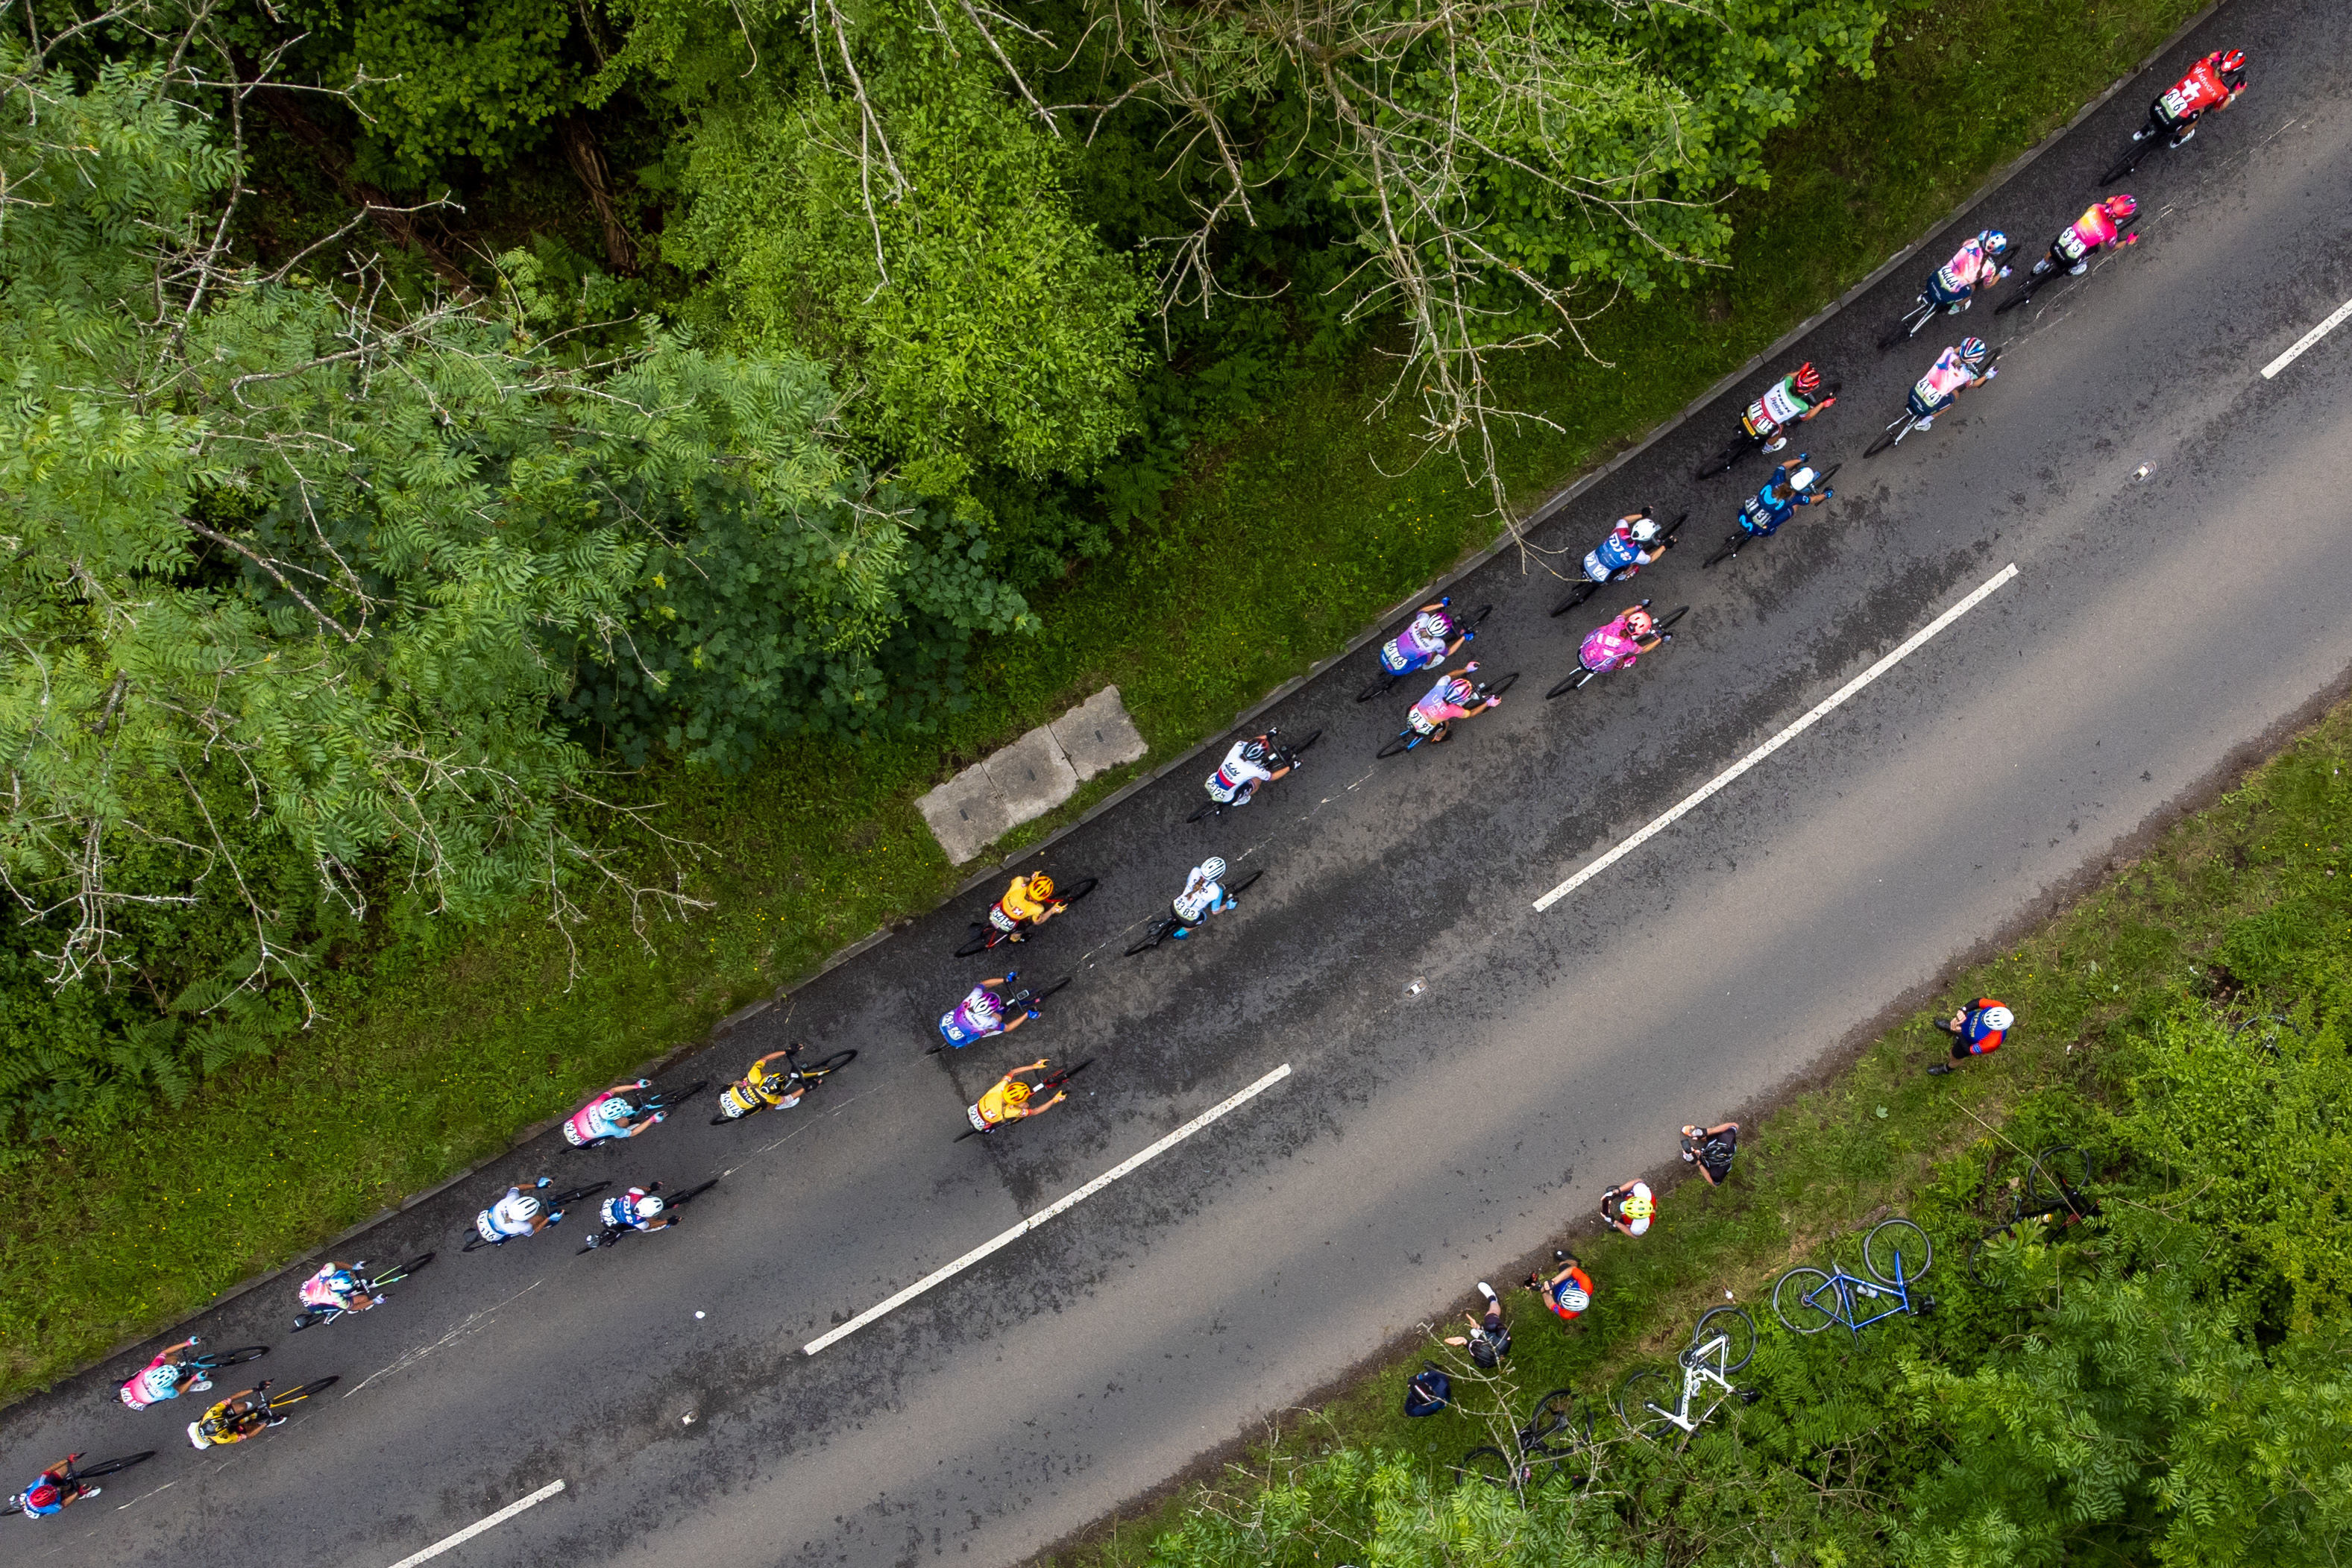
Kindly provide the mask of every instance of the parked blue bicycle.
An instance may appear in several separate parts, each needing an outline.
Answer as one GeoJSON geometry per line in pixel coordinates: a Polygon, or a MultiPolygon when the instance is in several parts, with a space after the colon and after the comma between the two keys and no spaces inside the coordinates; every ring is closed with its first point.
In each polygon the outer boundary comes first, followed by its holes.
{"type": "Polygon", "coordinates": [[[1833,1260],[1830,1271],[1811,1267],[1792,1268],[1775,1285],[1772,1306],[1782,1322],[1794,1333],[1809,1335],[1840,1324],[1858,1337],[1860,1331],[1895,1314],[1918,1314],[1933,1309],[1934,1298],[1914,1292],[1913,1287],[1932,1263],[1932,1245],[1923,1229],[1906,1218],[1889,1218],[1867,1233],[1862,1246],[1866,1278],[1852,1275],[1833,1260]]]}

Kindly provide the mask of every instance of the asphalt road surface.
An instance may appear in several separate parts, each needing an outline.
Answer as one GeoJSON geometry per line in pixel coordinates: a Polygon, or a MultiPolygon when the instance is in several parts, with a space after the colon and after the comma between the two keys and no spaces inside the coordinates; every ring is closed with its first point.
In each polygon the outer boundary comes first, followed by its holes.
{"type": "Polygon", "coordinates": [[[341,1385],[258,1440],[198,1456],[180,1435],[199,1399],[134,1415],[112,1398],[131,1357],[0,1416],[9,1486],[68,1448],[163,1453],[57,1521],[5,1523],[12,1559],[39,1564],[395,1563],[560,1479],[563,1490],[436,1559],[441,1564],[1008,1564],[1104,1515],[1427,1320],[1585,1213],[1605,1183],[1672,1159],[1675,1127],[1766,1097],[1975,946],[2025,916],[2352,670],[2352,324],[2266,381],[2260,370],[2352,296],[2352,10],[2334,1],[2239,0],[1935,246],[1794,350],[1843,379],[1844,401],[1804,433],[1839,495],[1722,568],[1698,568],[1765,463],[1693,483],[1761,374],[1581,497],[1545,540],[1583,550],[1623,510],[1694,508],[1687,543],[1637,586],[1691,612],[1669,651],[1551,703],[1578,637],[1628,593],[1548,620],[1559,586],[1502,557],[1455,593],[1498,606],[1475,650],[1488,673],[1526,672],[1506,704],[1439,747],[1374,763],[1412,693],[1358,706],[1369,652],[1295,694],[1274,716],[1293,734],[1326,727],[1307,768],[1220,821],[1186,827],[1199,781],[1171,776],[1054,847],[1052,870],[1103,877],[1101,892],[1019,950],[1021,967],[1076,981],[1013,1038],[926,1058],[931,1021],[992,964],[948,957],[971,910],[943,910],[809,987],[687,1070],[719,1079],[792,1038],[864,1055],[801,1109],[715,1129],[698,1108],[627,1147],[574,1154],[551,1138],[345,1249],[383,1260],[436,1245],[442,1258],[381,1311],[289,1337],[290,1286],[257,1292],[199,1326],[215,1345],[267,1341],[279,1384],[333,1373],[341,1385]],[[2180,152],[2158,152],[2135,178],[2143,242],[1996,320],[1987,306],[1882,357],[1872,342],[1961,234],[1996,223],[2031,256],[2080,210],[2149,98],[2201,51],[2234,44],[2253,54],[2253,91],[2180,152]],[[721,1181],[676,1232],[578,1257],[579,1223],[531,1242],[460,1257],[458,1232],[509,1179],[544,1169],[572,1177],[721,1181]],[[1546,912],[1532,901],[1736,762],[2013,562],[2017,574],[1823,720],[1546,912]],[[801,1348],[1287,1063],[1290,1075],[1043,1227],[814,1356],[801,1348]],[[1999,381],[1888,455],[1860,453],[1959,325],[2007,345],[1999,381]],[[1097,1059],[1069,1105],[992,1138],[954,1142],[965,1105],[1003,1070],[1038,1057],[1097,1059]],[[1242,908],[1189,944],[1118,956],[1205,852],[1265,873],[1242,908]]]}

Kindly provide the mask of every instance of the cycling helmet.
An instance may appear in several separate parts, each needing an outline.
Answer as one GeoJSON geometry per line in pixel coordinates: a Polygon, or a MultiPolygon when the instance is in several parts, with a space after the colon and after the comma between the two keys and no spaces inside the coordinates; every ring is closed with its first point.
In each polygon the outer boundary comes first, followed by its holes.
{"type": "Polygon", "coordinates": [[[1024,1081],[1016,1077],[1008,1080],[1004,1088],[1005,1098],[1015,1105],[1026,1101],[1032,1094],[1031,1086],[1024,1081]]]}
{"type": "Polygon", "coordinates": [[[1809,395],[1820,390],[1822,378],[1810,361],[1801,366],[1795,374],[1794,381],[1796,388],[1800,392],[1809,395]]]}
{"type": "Polygon", "coordinates": [[[635,1208],[638,1218],[652,1218],[661,1214],[667,1206],[659,1196],[649,1194],[636,1200],[635,1208]]]}
{"type": "Polygon", "coordinates": [[[1626,630],[1636,638],[1647,635],[1655,629],[1655,618],[1645,607],[1636,606],[1625,612],[1626,630]]]}
{"type": "Polygon", "coordinates": [[[1242,748],[1242,757],[1244,761],[1253,764],[1262,764],[1267,756],[1267,748],[1264,742],[1264,737],[1257,737],[1244,743],[1242,748]]]}
{"type": "Polygon", "coordinates": [[[2120,193],[2100,204],[2109,217],[2118,222],[2128,219],[2136,214],[2137,205],[2136,198],[2128,193],[2120,193]]]}
{"type": "Polygon", "coordinates": [[[2216,62],[2219,71],[2224,75],[2235,73],[2245,69],[2247,57],[2243,50],[2231,49],[2219,54],[2216,62]]]}
{"type": "Polygon", "coordinates": [[[1819,476],[1817,470],[1808,465],[1797,470],[1789,476],[1786,482],[1792,494],[1801,494],[1809,490],[1818,482],[1819,476]]]}
{"type": "Polygon", "coordinates": [[[2006,1031],[2014,1022],[2014,1014],[2007,1006],[1995,1005],[1987,1009],[1983,1015],[1983,1022],[1991,1030],[2006,1031]]]}
{"type": "Polygon", "coordinates": [[[56,1506],[61,1494],[58,1488],[46,1479],[23,1494],[23,1500],[27,1511],[44,1510],[56,1506]]]}
{"type": "Polygon", "coordinates": [[[526,1193],[509,1198],[505,1205],[509,1212],[514,1218],[526,1222],[538,1218],[541,1212],[541,1204],[538,1198],[526,1193]]]}
{"type": "Polygon", "coordinates": [[[631,1102],[618,1096],[612,1096],[604,1101],[600,1108],[600,1113],[605,1119],[617,1122],[629,1119],[636,1113],[636,1109],[631,1102]]]}
{"type": "Polygon", "coordinates": [[[1654,518],[1645,516],[1633,524],[1630,532],[1635,541],[1644,544],[1654,541],[1660,537],[1662,530],[1654,518]]]}
{"type": "Polygon", "coordinates": [[[1987,230],[1980,236],[1985,254],[1990,257],[1997,259],[2008,253],[2011,242],[2004,232],[1997,230],[1987,230]]]}
{"type": "Polygon", "coordinates": [[[1221,857],[1212,856],[1203,861],[1199,869],[1203,881],[1213,882],[1223,878],[1227,869],[1226,863],[1221,857]]]}
{"type": "Polygon", "coordinates": [[[336,1269],[325,1281],[326,1288],[338,1294],[351,1293],[358,1290],[361,1282],[355,1273],[348,1269],[336,1269]]]}
{"type": "Polygon", "coordinates": [[[1989,355],[1989,347],[1982,340],[1975,337],[1963,338],[1958,350],[1960,361],[1972,371],[1981,367],[1989,355]]]}
{"type": "Polygon", "coordinates": [[[1465,706],[1477,694],[1476,685],[1465,676],[1456,675],[1449,679],[1445,690],[1446,700],[1455,706],[1465,706]]]}
{"type": "Polygon", "coordinates": [[[1563,1309],[1570,1312],[1580,1312],[1588,1309],[1591,1303],[1590,1293],[1572,1284],[1559,1291],[1557,1299],[1563,1309]]]}
{"type": "Polygon", "coordinates": [[[1645,1193],[1638,1193],[1624,1198],[1621,1209],[1626,1219],[1632,1220],[1654,1217],[1656,1211],[1655,1200],[1645,1193]]]}
{"type": "Polygon", "coordinates": [[[1050,898],[1055,891],[1055,884],[1050,875],[1041,872],[1031,875],[1028,880],[1028,893],[1031,899],[1041,901],[1050,898]]]}

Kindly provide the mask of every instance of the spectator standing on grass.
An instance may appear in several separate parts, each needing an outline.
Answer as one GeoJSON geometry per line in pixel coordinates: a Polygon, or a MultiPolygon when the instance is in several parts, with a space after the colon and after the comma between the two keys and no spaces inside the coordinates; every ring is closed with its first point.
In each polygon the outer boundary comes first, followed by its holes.
{"type": "Polygon", "coordinates": [[[1646,1232],[1656,1214],[1656,1201],[1653,1191],[1644,1182],[1635,1179],[1620,1184],[1604,1192],[1599,1209],[1605,1221],[1630,1238],[1637,1238],[1646,1232]]]}
{"type": "Polygon", "coordinates": [[[1573,1321],[1590,1307],[1595,1288],[1591,1277],[1583,1270],[1579,1260],[1566,1251],[1555,1250],[1554,1260],[1560,1266],[1557,1273],[1548,1280],[1538,1270],[1531,1273],[1526,1285],[1542,1295],[1549,1308],[1565,1322],[1573,1321]]]}
{"type": "Polygon", "coordinates": [[[1444,1343],[1454,1347],[1466,1347],[1475,1364],[1483,1369],[1496,1370],[1511,1345],[1501,1300],[1487,1281],[1477,1281],[1477,1289],[1486,1303],[1483,1318],[1476,1312],[1465,1312],[1465,1318],[1472,1326],[1467,1335],[1448,1336],[1444,1343]]]}
{"type": "Polygon", "coordinates": [[[1689,1124],[1682,1128],[1681,1157],[1686,1163],[1695,1164],[1710,1186],[1719,1186],[1728,1174],[1734,1158],[1739,1125],[1735,1120],[1710,1127],[1689,1124]]]}
{"type": "Polygon", "coordinates": [[[1957,1063],[1973,1056],[1989,1055],[1999,1049],[2015,1020],[2011,1009],[1995,998],[1984,997],[1957,1010],[1949,1020],[1937,1020],[1935,1027],[1953,1036],[1949,1062],[1934,1065],[1927,1070],[1932,1076],[1952,1073],[1957,1063]]]}

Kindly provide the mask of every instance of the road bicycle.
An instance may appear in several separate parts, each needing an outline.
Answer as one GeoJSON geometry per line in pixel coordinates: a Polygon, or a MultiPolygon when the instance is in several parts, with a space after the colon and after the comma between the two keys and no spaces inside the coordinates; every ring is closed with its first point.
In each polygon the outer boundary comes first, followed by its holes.
{"type": "MultiPolygon", "coordinates": [[[[1382,759],[1410,751],[1424,742],[1441,744],[1452,737],[1452,721],[1436,725],[1426,730],[1416,727],[1409,718],[1407,727],[1379,750],[1375,758],[1382,759]]],[[[1478,711],[1508,690],[1520,676],[1515,670],[1489,685],[1482,682],[1473,685],[1473,704],[1458,705],[1478,711]]]]}
{"type": "MultiPolygon", "coordinates": [[[[1024,988],[1000,998],[1002,1016],[1008,1019],[1016,1012],[1034,1009],[1036,1006],[1068,986],[1073,977],[1066,976],[1040,988],[1024,988]]],[[[938,1054],[951,1048],[948,1041],[942,1039],[928,1049],[925,1054],[938,1054]]],[[[958,1043],[952,1048],[960,1050],[982,1039],[995,1038],[995,1035],[982,1035],[958,1043]]],[[[1017,977],[1018,971],[1010,971],[1004,978],[1008,983],[1017,977]]]]}
{"type": "Polygon", "coordinates": [[[1894,1315],[1923,1313],[1933,1309],[1934,1298],[1922,1294],[1915,1299],[1910,1287],[1926,1273],[1932,1261],[1932,1245],[1923,1229],[1906,1218],[1886,1220],[1864,1235],[1863,1252],[1866,1278],[1847,1273],[1833,1259],[1829,1271],[1809,1266],[1791,1269],[1775,1284],[1772,1307],[1783,1324],[1794,1333],[1811,1335],[1833,1325],[1843,1325],[1857,1337],[1862,1330],[1894,1315]],[[1857,1301],[1882,1309],[1864,1314],[1857,1301]]]}
{"type": "MultiPolygon", "coordinates": [[[[1157,920],[1147,936],[1125,950],[1124,956],[1132,956],[1160,945],[1186,924],[1176,917],[1172,913],[1157,920]]],[[[1225,890],[1225,897],[1233,899],[1250,887],[1264,874],[1261,870],[1252,872],[1249,875],[1225,890]]]]}
{"type": "Polygon", "coordinates": [[[1700,1317],[1690,1346],[1677,1356],[1680,1377],[1679,1396],[1671,1408],[1664,1402],[1675,1385],[1674,1374],[1656,1366],[1635,1368],[1619,1385],[1612,1404],[1621,1421],[1633,1436],[1662,1442],[1669,1431],[1679,1431],[1683,1447],[1728,1397],[1736,1396],[1748,1404],[1760,1396],[1757,1390],[1736,1387],[1729,1378],[1753,1357],[1757,1332],[1752,1320],[1738,1307],[1717,1307],[1700,1317]]]}
{"type": "MultiPolygon", "coordinates": [[[[1303,740],[1290,745],[1280,744],[1278,728],[1271,728],[1265,734],[1269,747],[1265,764],[1269,772],[1278,773],[1299,765],[1300,758],[1320,739],[1323,730],[1319,727],[1310,732],[1303,740]]],[[[1230,800],[1218,800],[1213,794],[1207,802],[1194,810],[1187,819],[1187,822],[1197,822],[1206,818],[1222,814],[1228,807],[1246,803],[1248,796],[1243,795],[1230,800]]],[[[1206,787],[1213,789],[1216,777],[1213,772],[1206,787]]]]}
{"type": "MultiPolygon", "coordinates": [[[[1603,580],[1593,580],[1589,575],[1571,588],[1567,594],[1549,612],[1550,617],[1556,618],[1583,604],[1604,584],[1613,584],[1630,580],[1642,569],[1637,565],[1630,565],[1612,571],[1603,580]]],[[[1690,512],[1685,511],[1659,535],[1655,542],[1657,554],[1670,548],[1677,531],[1689,519],[1690,512]]]]}
{"type": "MultiPolygon", "coordinates": [[[[1025,920],[1010,925],[1002,924],[1005,917],[993,904],[981,921],[971,923],[971,935],[954,951],[957,957],[969,957],[1004,943],[1024,941],[1034,922],[1025,920]]],[[[1090,894],[1099,884],[1099,879],[1087,877],[1066,889],[1057,889],[1050,906],[1050,913],[1056,916],[1090,894]]]]}
{"type": "Polygon", "coordinates": [[[2010,1218],[1988,1229],[1971,1246],[1965,1267],[1972,1282],[1988,1289],[1995,1283],[1983,1272],[1985,1249],[1997,1241],[2021,1238],[2029,1227],[2068,1228],[2101,1217],[2102,1209],[2096,1198],[2085,1192],[2092,1176],[2089,1156],[2078,1146],[2062,1145],[2046,1148],[2035,1156],[2025,1181],[2018,1188],[2010,1218]]]}
{"type": "MultiPolygon", "coordinates": [[[[1549,690],[1545,696],[1549,700],[1580,688],[1606,672],[1595,670],[1585,664],[1580,649],[1578,670],[1549,690]]],[[[1686,605],[1678,608],[1655,622],[1656,632],[1663,646],[1674,641],[1671,628],[1689,612],[1690,607],[1686,605]]],[[[1640,601],[1642,607],[1647,608],[1651,601],[1646,599],[1640,601]]]]}
{"type": "MultiPolygon", "coordinates": [[[[1956,402],[1956,395],[1926,413],[1914,413],[1915,405],[1907,393],[1905,410],[1864,453],[1866,459],[1895,445],[1915,430],[1924,429],[1935,416],[1952,408],[1956,402]]],[[[2000,345],[1990,350],[1979,373],[1979,381],[1989,378],[2003,350],[2000,345]]]]}
{"type": "MultiPolygon", "coordinates": [[[[600,1181],[572,1188],[543,1200],[544,1208],[560,1215],[570,1204],[596,1195],[613,1185],[609,1179],[600,1181]]],[[[490,1211],[486,1207],[477,1217],[474,1231],[462,1245],[461,1251],[469,1253],[481,1248],[501,1246],[509,1240],[528,1239],[528,1237],[495,1237],[485,1233],[490,1211]]]]}
{"type": "Polygon", "coordinates": [[[1574,1484],[1580,1488],[1590,1486],[1598,1477],[1599,1454],[1591,1413],[1571,1389],[1559,1389],[1541,1397],[1529,1422],[1515,1435],[1515,1456],[1493,1446],[1469,1450],[1455,1467],[1456,1476],[1523,1490],[1570,1471],[1562,1468],[1574,1462],[1582,1472],[1574,1484]]]}
{"type": "MultiPolygon", "coordinates": [[[[2019,288],[1995,310],[1998,315],[2028,305],[2042,288],[2051,284],[2075,276],[2068,266],[2052,265],[2040,273],[2029,271],[2019,288]]],[[[2100,249],[2119,249],[2136,244],[2139,236],[2136,230],[2123,233],[2100,249]]],[[[2086,259],[2095,253],[2085,250],[2075,259],[2086,259]]]]}
{"type": "MultiPolygon", "coordinates": [[[[607,1224],[586,1239],[575,1255],[614,1246],[618,1240],[635,1233],[635,1228],[607,1224]]],[[[719,1178],[713,1177],[674,1197],[664,1197],[664,1212],[667,1213],[682,1207],[717,1186],[719,1178]]],[[[659,1194],[662,1185],[656,1181],[646,1189],[648,1195],[659,1194]]]]}
{"type": "MultiPolygon", "coordinates": [[[[380,1304],[384,1291],[408,1278],[431,1262],[436,1255],[435,1251],[427,1251],[371,1277],[362,1276],[357,1290],[373,1299],[380,1304]]],[[[292,1321],[292,1332],[299,1332],[310,1326],[327,1323],[349,1312],[351,1309],[331,1305],[307,1308],[292,1321]]],[[[367,1268],[366,1260],[361,1260],[352,1266],[355,1273],[367,1268]]]]}
{"type": "MultiPolygon", "coordinates": [[[[268,1379],[254,1387],[253,1395],[268,1395],[259,1409],[268,1417],[268,1427],[275,1427],[291,1417],[280,1413],[324,1392],[341,1381],[338,1375],[331,1375],[310,1381],[277,1394],[267,1394],[272,1385],[268,1379]]],[[[228,1443],[210,1446],[233,1446],[228,1443]]]]}
{"type": "MultiPolygon", "coordinates": [[[[1717,550],[1702,562],[1702,570],[1709,569],[1737,556],[1750,542],[1759,542],[1770,536],[1751,532],[1743,527],[1735,529],[1717,550]]],[[[1812,488],[1806,493],[1809,497],[1818,497],[1819,492],[1842,468],[1842,463],[1832,465],[1818,475],[1812,488]]]]}
{"type": "MultiPolygon", "coordinates": [[[[1078,1074],[1093,1065],[1096,1059],[1087,1058],[1069,1067],[1050,1073],[1033,1086],[1031,1099],[1034,1101],[1041,1096],[1048,1099],[1078,1074]]],[[[974,1135],[981,1135],[983,1129],[967,1126],[953,1141],[959,1142],[974,1135]]]]}
{"type": "MultiPolygon", "coordinates": [[[[79,1454],[69,1455],[67,1459],[64,1484],[69,1487],[79,1481],[95,1479],[124,1471],[156,1457],[156,1451],[149,1450],[100,1461],[85,1469],[75,1464],[82,1456],[79,1454]]],[[[0,1504],[0,1518],[21,1513],[25,1511],[22,1493],[5,1500],[5,1504],[0,1504]]]]}
{"type": "MultiPolygon", "coordinates": [[[[1743,421],[1743,434],[1695,472],[1694,479],[1705,479],[1727,471],[1749,453],[1759,451],[1776,436],[1788,434],[1794,426],[1779,427],[1768,434],[1759,435],[1747,431],[1743,421]]],[[[1813,405],[1808,417],[1824,411],[1833,404],[1842,387],[1842,382],[1831,382],[1822,386],[1822,399],[1813,405]]]]}
{"type": "MultiPolygon", "coordinates": [[[[1362,703],[1385,694],[1404,675],[1433,667],[1448,655],[1442,653],[1425,662],[1408,664],[1397,649],[1397,639],[1393,638],[1381,645],[1378,653],[1383,671],[1360,691],[1355,701],[1362,703]]],[[[1494,605],[1486,604],[1466,617],[1453,620],[1457,634],[1475,640],[1476,627],[1492,613],[1494,605]]],[[[1442,607],[1450,604],[1449,597],[1439,601],[1442,607]]]]}
{"type": "MultiPolygon", "coordinates": [[[[787,1048],[785,1061],[785,1085],[780,1099],[814,1088],[835,1072],[853,1062],[859,1051],[847,1048],[814,1063],[803,1064],[798,1057],[804,1045],[797,1042],[787,1048]]],[[[711,1119],[710,1125],[719,1125],[754,1114],[769,1106],[769,1102],[752,1087],[749,1077],[721,1090],[719,1098],[720,1113],[711,1119]]]]}
{"type": "MultiPolygon", "coordinates": [[[[709,1080],[699,1080],[682,1089],[650,1088],[642,1096],[632,1101],[635,1113],[633,1121],[639,1121],[656,1115],[665,1115],[709,1089],[709,1080]]],[[[611,1134],[591,1138],[583,1136],[578,1125],[579,1113],[564,1121],[563,1131],[566,1141],[574,1148],[593,1149],[619,1140],[620,1135],[611,1134]]]]}

